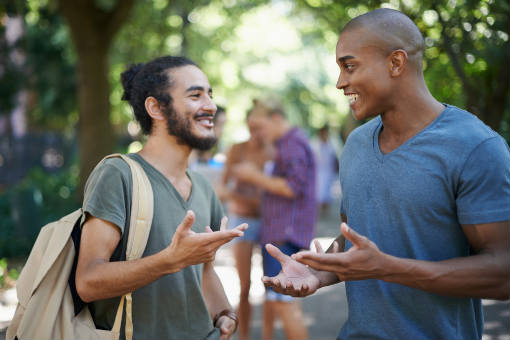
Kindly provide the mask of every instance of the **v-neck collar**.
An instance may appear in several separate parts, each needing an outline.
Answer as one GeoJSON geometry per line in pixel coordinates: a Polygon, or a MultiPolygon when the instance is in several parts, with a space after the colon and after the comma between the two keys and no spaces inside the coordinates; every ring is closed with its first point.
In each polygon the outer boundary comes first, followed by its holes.
{"type": "Polygon", "coordinates": [[[430,129],[438,123],[446,114],[451,108],[451,106],[443,103],[445,107],[441,112],[434,120],[421,130],[401,145],[396,148],[387,154],[382,154],[379,143],[379,135],[382,129],[383,125],[382,119],[380,115],[374,119],[378,119],[378,122],[375,126],[373,134],[373,150],[375,155],[378,160],[382,163],[387,159],[394,155],[399,153],[403,150],[407,149],[409,146],[411,144],[425,132],[430,129]]]}
{"type": "Polygon", "coordinates": [[[194,182],[192,177],[190,174],[188,168],[186,171],[186,176],[190,179],[191,183],[191,190],[189,195],[188,200],[184,200],[184,199],[179,192],[167,177],[165,176],[157,169],[140,155],[136,153],[129,154],[134,157],[138,161],[143,164],[153,172],[155,176],[160,177],[161,179],[169,188],[175,195],[183,207],[184,209],[188,209],[191,204],[194,194],[194,182]]]}

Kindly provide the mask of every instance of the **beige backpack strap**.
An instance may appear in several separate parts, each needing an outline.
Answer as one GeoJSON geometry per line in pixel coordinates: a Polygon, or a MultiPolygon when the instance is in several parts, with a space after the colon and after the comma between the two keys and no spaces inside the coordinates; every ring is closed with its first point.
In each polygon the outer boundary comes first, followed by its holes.
{"type": "MultiPolygon", "coordinates": [[[[148,240],[153,216],[153,191],[149,180],[143,169],[139,163],[122,154],[113,154],[104,158],[120,157],[130,166],[132,177],[132,197],[130,223],[126,253],[126,260],[130,260],[139,259],[143,254],[148,240]]],[[[122,296],[116,315],[114,324],[112,331],[116,334],[120,333],[124,302],[126,302],[126,314],[125,333],[126,339],[131,340],[133,333],[132,310],[132,299],[131,292],[122,296]]]]}

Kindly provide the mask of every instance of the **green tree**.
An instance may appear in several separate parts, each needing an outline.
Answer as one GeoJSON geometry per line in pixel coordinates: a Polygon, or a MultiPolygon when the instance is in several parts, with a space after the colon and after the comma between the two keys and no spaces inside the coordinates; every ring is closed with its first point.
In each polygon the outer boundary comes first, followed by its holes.
{"type": "Polygon", "coordinates": [[[342,27],[351,19],[370,10],[384,6],[400,10],[409,16],[417,25],[424,35],[426,46],[424,67],[426,80],[434,96],[440,100],[465,108],[477,116],[488,125],[508,139],[509,91],[510,51],[508,44],[510,32],[510,7],[507,1],[499,0],[451,0],[447,1],[427,0],[420,1],[404,0],[392,0],[388,1],[370,0],[363,2],[345,0],[340,3],[327,0],[299,0],[299,10],[309,10],[317,16],[319,29],[325,32],[324,25],[338,34],[342,27]]]}
{"type": "Polygon", "coordinates": [[[112,126],[110,120],[110,88],[108,76],[109,72],[108,53],[114,37],[121,26],[126,20],[133,4],[133,0],[102,1],[90,0],[77,0],[73,1],[59,0],[58,5],[60,12],[65,18],[69,26],[77,57],[78,93],[79,127],[80,183],[80,193],[82,193],[86,178],[97,163],[103,156],[114,150],[114,138],[112,126]]]}

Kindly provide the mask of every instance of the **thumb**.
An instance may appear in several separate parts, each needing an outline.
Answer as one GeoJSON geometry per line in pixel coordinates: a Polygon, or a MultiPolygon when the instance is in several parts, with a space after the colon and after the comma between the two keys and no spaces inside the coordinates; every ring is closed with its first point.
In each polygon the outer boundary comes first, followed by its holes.
{"type": "Polygon", "coordinates": [[[360,247],[366,242],[366,238],[356,232],[345,223],[341,223],[341,231],[345,238],[351,242],[351,243],[359,248],[360,247]]]}
{"type": "Polygon", "coordinates": [[[286,255],[282,252],[278,248],[271,244],[266,244],[265,248],[269,254],[283,265],[283,264],[289,260],[289,256],[286,255]]]}
{"type": "Polygon", "coordinates": [[[195,220],[195,216],[193,212],[194,211],[188,210],[184,218],[177,228],[175,233],[176,235],[183,234],[189,232],[191,227],[193,224],[195,220]]]}
{"type": "Polygon", "coordinates": [[[324,251],[318,239],[316,239],[315,238],[314,243],[316,249],[316,253],[324,253],[324,251]]]}

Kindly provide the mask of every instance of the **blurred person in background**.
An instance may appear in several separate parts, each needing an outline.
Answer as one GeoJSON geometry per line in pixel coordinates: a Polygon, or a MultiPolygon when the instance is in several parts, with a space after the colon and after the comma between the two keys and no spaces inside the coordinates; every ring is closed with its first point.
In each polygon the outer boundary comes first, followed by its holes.
{"type": "Polygon", "coordinates": [[[193,150],[189,158],[189,168],[194,171],[199,173],[205,177],[217,191],[221,181],[221,175],[223,170],[225,158],[224,154],[222,152],[221,139],[227,118],[225,107],[217,106],[217,111],[213,119],[213,123],[214,125],[213,130],[216,137],[216,142],[212,148],[207,150],[193,149],[193,150]]]}
{"type": "Polygon", "coordinates": [[[263,171],[265,163],[271,159],[273,149],[261,136],[251,118],[251,111],[249,111],[246,118],[246,123],[250,132],[250,138],[246,141],[232,146],[227,155],[221,186],[216,189],[221,200],[227,202],[227,209],[229,218],[228,227],[233,228],[239,223],[247,223],[249,227],[243,237],[236,239],[232,246],[233,253],[240,282],[240,297],[238,309],[239,325],[238,335],[240,339],[247,339],[249,335],[252,308],[249,301],[249,294],[251,283],[251,260],[254,247],[259,245],[260,237],[260,208],[262,189],[250,183],[237,178],[233,174],[232,169],[238,164],[245,162],[250,163],[260,171],[263,171]]]}
{"type": "MultiPolygon", "coordinates": [[[[262,202],[261,244],[272,243],[282,252],[289,255],[303,249],[308,249],[315,232],[316,214],[316,185],[315,181],[316,171],[314,155],[304,131],[296,127],[292,127],[287,120],[283,109],[279,102],[273,99],[255,100],[250,117],[251,122],[261,137],[275,146],[276,152],[272,169],[266,169],[266,174],[252,163],[244,162],[233,167],[232,172],[237,179],[254,185],[264,190],[262,202]]],[[[272,288],[267,287],[263,313],[263,339],[271,339],[273,335],[275,317],[279,317],[283,324],[285,334],[288,339],[308,339],[308,331],[304,321],[300,302],[291,297],[275,292],[272,288]]],[[[281,271],[281,265],[263,249],[263,258],[264,276],[275,276],[281,271]]]]}
{"type": "Polygon", "coordinates": [[[320,213],[325,215],[333,198],[332,190],[334,183],[338,178],[339,164],[338,162],[337,151],[330,138],[328,125],[325,125],[319,129],[317,139],[312,140],[311,144],[316,157],[317,171],[317,200],[320,207],[320,213]]]}

